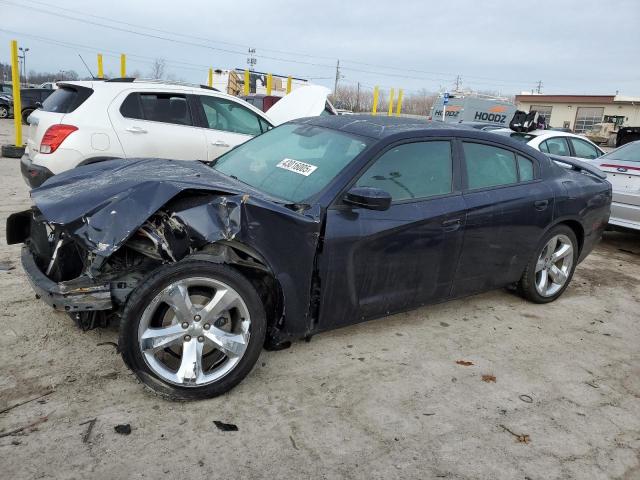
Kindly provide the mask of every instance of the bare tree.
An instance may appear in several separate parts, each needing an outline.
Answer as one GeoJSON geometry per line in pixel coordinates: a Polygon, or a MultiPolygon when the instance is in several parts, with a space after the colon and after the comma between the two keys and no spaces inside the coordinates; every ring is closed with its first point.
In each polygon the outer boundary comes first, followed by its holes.
{"type": "Polygon", "coordinates": [[[163,79],[165,76],[166,67],[166,63],[165,59],[161,58],[156,58],[153,63],[151,68],[150,77],[153,79],[163,79]]]}

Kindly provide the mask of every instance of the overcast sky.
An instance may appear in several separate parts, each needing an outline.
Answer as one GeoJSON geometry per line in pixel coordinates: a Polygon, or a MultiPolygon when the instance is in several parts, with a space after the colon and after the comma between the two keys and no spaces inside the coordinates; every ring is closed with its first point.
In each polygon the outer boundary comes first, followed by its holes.
{"type": "Polygon", "coordinates": [[[9,62],[9,41],[16,38],[21,46],[28,47],[27,68],[42,71],[74,70],[83,75],[87,73],[78,56],[80,52],[95,73],[97,51],[105,54],[105,72],[119,76],[119,52],[128,53],[128,71],[149,75],[153,58],[165,58],[168,71],[177,78],[205,84],[208,68],[245,68],[247,47],[256,48],[256,70],[308,78],[332,88],[336,59],[340,59],[344,83],[403,88],[407,91],[450,89],[459,74],[465,87],[511,94],[533,89],[541,79],[544,93],[640,95],[640,1],[542,0],[523,2],[508,0],[476,0],[452,1],[398,0],[387,2],[351,0],[295,1],[272,0],[208,1],[108,0],[0,0],[0,61],[9,62]],[[104,23],[121,30],[102,27],[104,23]],[[143,33],[148,37],[120,30],[143,33]]]}

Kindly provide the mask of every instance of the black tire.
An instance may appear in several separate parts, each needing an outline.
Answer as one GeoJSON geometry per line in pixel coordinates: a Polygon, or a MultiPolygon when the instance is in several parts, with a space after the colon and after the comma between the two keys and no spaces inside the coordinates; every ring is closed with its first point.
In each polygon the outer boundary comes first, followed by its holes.
{"type": "Polygon", "coordinates": [[[266,317],[263,304],[254,286],[236,270],[229,266],[205,261],[186,260],[170,265],[161,267],[135,288],[126,304],[120,326],[119,346],[123,359],[129,368],[135,373],[142,383],[161,396],[171,400],[192,400],[210,398],[223,394],[238,384],[251,371],[259,356],[266,336],[266,317]],[[145,308],[163,289],[173,282],[191,277],[205,277],[224,282],[235,290],[241,297],[249,311],[251,320],[249,341],[244,354],[237,365],[223,377],[214,382],[199,386],[180,386],[164,380],[147,365],[140,348],[138,338],[138,328],[145,308]]]}
{"type": "Polygon", "coordinates": [[[8,158],[20,158],[24,155],[25,151],[25,147],[21,146],[9,145],[3,145],[1,148],[1,156],[8,158]]]}
{"type": "Polygon", "coordinates": [[[8,118],[9,116],[9,108],[3,105],[0,105],[0,119],[8,118]]]}
{"type": "Polygon", "coordinates": [[[569,285],[573,276],[577,264],[579,253],[579,248],[576,236],[573,230],[569,227],[565,225],[557,225],[549,230],[542,238],[538,246],[530,259],[518,284],[518,293],[526,299],[532,302],[541,304],[551,302],[559,298],[569,285]],[[543,250],[547,244],[553,237],[558,235],[563,235],[569,239],[572,245],[573,250],[572,254],[573,261],[564,284],[557,292],[549,296],[544,296],[539,293],[536,287],[536,267],[538,260],[543,250]]]}
{"type": "Polygon", "coordinates": [[[26,125],[28,124],[27,119],[30,114],[35,110],[27,108],[22,111],[22,117],[21,115],[22,121],[22,123],[26,125]]]}

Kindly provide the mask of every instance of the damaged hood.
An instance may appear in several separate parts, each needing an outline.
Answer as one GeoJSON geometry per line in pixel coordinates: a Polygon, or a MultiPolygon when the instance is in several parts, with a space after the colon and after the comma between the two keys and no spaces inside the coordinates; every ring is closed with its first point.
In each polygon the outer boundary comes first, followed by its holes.
{"type": "MultiPolygon", "coordinates": [[[[238,216],[234,214],[242,203],[255,199],[264,205],[274,201],[262,192],[226,176],[199,162],[192,162],[157,159],[122,159],[102,162],[66,171],[49,179],[44,185],[31,191],[31,196],[36,206],[49,223],[64,226],[67,231],[81,240],[89,250],[103,257],[109,256],[116,250],[151,216],[179,193],[186,190],[200,191],[220,194],[211,205],[220,211],[219,217],[231,222],[238,216]]],[[[237,229],[237,225],[220,225],[221,238],[237,229]]]]}

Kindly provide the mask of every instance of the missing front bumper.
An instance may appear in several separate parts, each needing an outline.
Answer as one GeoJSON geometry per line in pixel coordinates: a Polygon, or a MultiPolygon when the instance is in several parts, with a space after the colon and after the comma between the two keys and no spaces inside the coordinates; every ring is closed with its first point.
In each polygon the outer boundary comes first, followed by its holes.
{"type": "Polygon", "coordinates": [[[105,310],[113,309],[110,284],[92,284],[88,278],[84,284],[77,280],[57,283],[46,277],[37,266],[29,247],[25,246],[22,249],[21,260],[28,279],[37,296],[58,311],[75,312],[105,310]]]}

